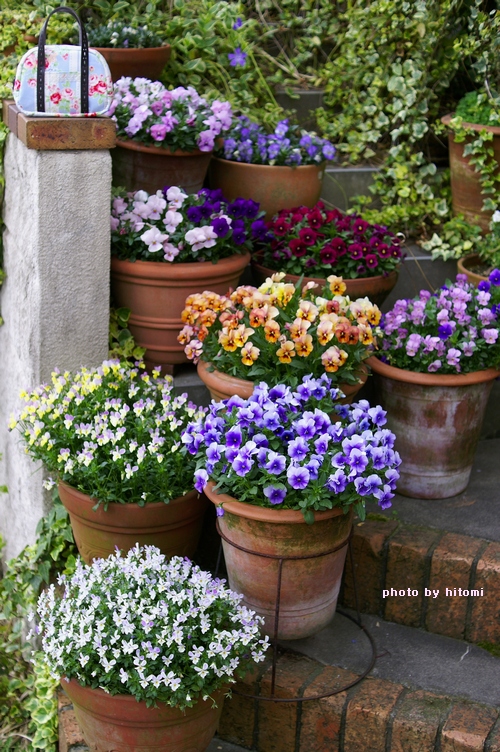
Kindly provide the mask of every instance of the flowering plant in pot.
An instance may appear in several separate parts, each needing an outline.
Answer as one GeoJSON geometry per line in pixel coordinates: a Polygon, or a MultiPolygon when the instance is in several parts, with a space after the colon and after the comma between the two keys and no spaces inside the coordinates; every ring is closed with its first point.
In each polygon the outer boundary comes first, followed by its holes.
{"type": "Polygon", "coordinates": [[[225,696],[237,670],[239,675],[255,662],[263,661],[268,642],[258,634],[261,619],[240,603],[242,597],[185,558],[175,557],[168,561],[157,547],[136,545],[125,557],[118,552],[107,559],[96,560],[90,567],[78,562],[73,576],[60,576],[58,587],[51,585],[40,595],[37,606],[38,624],[35,629],[41,643],[41,659],[48,667],[53,677],[62,680],[63,689],[69,695],[87,744],[98,752],[109,749],[109,744],[126,752],[153,746],[160,752],[173,752],[181,748],[204,752],[215,732],[225,696]]]}
{"type": "Polygon", "coordinates": [[[52,381],[22,395],[25,405],[18,419],[12,418],[11,427],[19,426],[28,454],[43,462],[48,471],[56,476],[61,500],[69,512],[76,543],[85,561],[112,553],[115,546],[127,550],[137,542],[158,544],[167,554],[192,555],[197,547],[206,503],[193,488],[194,463],[181,456],[181,433],[193,416],[201,410],[187,400],[187,395],[174,396],[171,380],[160,378],[158,371],[151,376],[139,368],[111,359],[95,369],[83,368],[75,373],[54,371],[52,381]]]}
{"type": "Polygon", "coordinates": [[[381,315],[379,309],[366,298],[353,301],[343,295],[346,287],[341,278],[330,277],[322,290],[313,281],[305,286],[282,282],[282,273],[274,275],[259,287],[241,286],[228,296],[221,296],[209,291],[188,297],[183,315],[184,327],[179,335],[179,341],[184,344],[187,357],[198,363],[198,372],[216,398],[237,394],[248,397],[253,389],[252,379],[264,380],[271,386],[281,382],[296,386],[302,376],[312,374],[317,377],[327,372],[351,399],[367,378],[363,365],[374,349],[374,338],[381,315]],[[209,371],[215,366],[217,371],[209,371]]]}
{"type": "Polygon", "coordinates": [[[378,398],[387,410],[390,427],[396,432],[398,448],[404,461],[398,490],[403,494],[420,498],[444,498],[457,494],[467,486],[492,381],[500,375],[499,313],[500,309],[500,270],[495,270],[477,288],[467,282],[465,275],[458,275],[455,282],[448,282],[434,294],[424,291],[414,300],[399,300],[385,316],[381,325],[382,335],[378,357],[371,358],[369,363],[375,372],[378,398]]]}
{"type": "Polygon", "coordinates": [[[290,125],[287,119],[280,121],[273,132],[241,115],[230,128],[221,145],[217,147],[210,168],[210,180],[212,187],[219,187],[230,198],[240,195],[257,200],[265,211],[268,219],[281,209],[303,205],[312,207],[319,199],[325,161],[334,159],[336,149],[329,141],[290,125]]]}
{"type": "Polygon", "coordinates": [[[143,191],[118,196],[112,200],[111,223],[111,269],[112,293],[115,303],[131,310],[129,327],[137,342],[146,348],[145,360],[148,365],[168,365],[186,361],[183,349],[177,341],[177,334],[182,325],[181,314],[187,296],[207,286],[221,294],[236,285],[243,270],[249,261],[254,242],[265,230],[257,203],[251,200],[226,201],[220,192],[203,189],[194,195],[187,195],[177,185],[150,195],[143,191]]]}
{"type": "Polygon", "coordinates": [[[141,78],[132,79],[125,77],[116,81],[113,101],[108,114],[115,120],[117,128],[117,146],[113,155],[113,177],[116,185],[123,185],[129,190],[144,189],[152,193],[166,185],[179,185],[189,193],[194,193],[202,187],[214,145],[216,139],[230,127],[232,120],[231,105],[227,102],[216,100],[210,103],[198,94],[193,87],[179,87],[169,90],[160,82],[141,78]]]}
{"type": "Polygon", "coordinates": [[[272,238],[254,258],[254,269],[259,279],[269,276],[270,270],[286,272],[288,281],[296,282],[301,275],[306,275],[305,279],[323,279],[332,273],[342,277],[347,286],[347,294],[361,296],[367,295],[374,303],[381,304],[396,283],[398,271],[402,256],[400,238],[383,226],[369,223],[356,214],[344,214],[335,209],[329,210],[319,201],[311,210],[306,207],[282,210],[266,224],[272,238]]]}
{"type": "Polygon", "coordinates": [[[191,422],[182,437],[189,454],[197,459],[195,488],[203,489],[216,506],[231,587],[238,587],[245,597],[245,603],[265,617],[265,631],[273,635],[278,557],[292,558],[284,563],[280,609],[280,636],[284,638],[302,637],[321,629],[334,613],[346,551],[345,547],[352,523],[352,508],[364,520],[366,500],[376,500],[382,508],[389,508],[398,476],[399,454],[393,450],[394,435],[383,427],[387,419],[381,406],[372,407],[364,400],[351,406],[335,404],[339,395],[329,376],[325,374],[318,379],[310,375],[303,377],[295,390],[283,383],[272,387],[260,382],[246,401],[236,396],[222,402],[213,402],[205,416],[191,422]],[[265,555],[257,556],[243,552],[238,546],[265,555]],[[338,550],[328,551],[340,543],[338,550]],[[265,560],[266,553],[275,558],[265,560]]]}
{"type": "Polygon", "coordinates": [[[93,28],[89,28],[87,33],[89,45],[93,47],[114,48],[153,48],[162,46],[163,40],[154,32],[149,29],[147,25],[137,26],[133,26],[123,21],[117,20],[93,28]]]}

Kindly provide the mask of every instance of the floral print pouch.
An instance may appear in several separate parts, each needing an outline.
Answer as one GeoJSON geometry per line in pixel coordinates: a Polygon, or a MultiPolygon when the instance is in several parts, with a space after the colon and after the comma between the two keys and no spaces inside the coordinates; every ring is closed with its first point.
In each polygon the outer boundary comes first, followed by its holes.
{"type": "Polygon", "coordinates": [[[72,8],[60,7],[50,12],[41,29],[38,46],[25,53],[18,65],[13,88],[14,99],[18,108],[26,115],[43,117],[80,116],[86,117],[106,114],[110,107],[113,95],[113,85],[109,68],[104,58],[97,50],[89,49],[85,29],[79,16],[72,8]],[[79,26],[79,45],[46,45],[47,26],[52,15],[59,12],[67,13],[73,16],[79,26]]]}

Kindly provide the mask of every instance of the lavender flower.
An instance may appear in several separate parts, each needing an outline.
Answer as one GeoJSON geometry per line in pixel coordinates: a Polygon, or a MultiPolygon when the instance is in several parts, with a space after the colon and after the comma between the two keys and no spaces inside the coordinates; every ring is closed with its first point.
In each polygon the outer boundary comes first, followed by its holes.
{"type": "Polygon", "coordinates": [[[248,54],[241,49],[240,47],[236,47],[233,53],[228,53],[228,57],[230,62],[230,65],[234,67],[245,67],[248,55],[248,54]]]}

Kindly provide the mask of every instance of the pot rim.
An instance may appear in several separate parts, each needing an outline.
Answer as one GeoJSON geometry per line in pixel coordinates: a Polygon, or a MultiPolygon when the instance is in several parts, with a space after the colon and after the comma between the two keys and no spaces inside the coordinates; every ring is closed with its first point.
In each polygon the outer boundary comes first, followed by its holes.
{"type": "Polygon", "coordinates": [[[186,151],[178,149],[173,151],[168,148],[160,146],[147,146],[147,145],[132,139],[123,139],[116,137],[116,146],[129,150],[150,154],[158,155],[162,157],[195,157],[206,156],[210,158],[213,152],[204,152],[200,150],[186,151]]]}
{"type": "Polygon", "coordinates": [[[481,258],[479,254],[475,253],[460,257],[457,261],[457,265],[458,269],[464,273],[466,273],[481,280],[488,281],[488,276],[483,275],[473,271],[468,268],[467,264],[470,262],[474,263],[476,260],[480,262],[481,258]]]}
{"type": "Polygon", "coordinates": [[[380,359],[373,355],[364,362],[377,374],[397,381],[425,386],[454,386],[458,387],[487,382],[495,379],[500,376],[500,370],[493,368],[485,369],[465,374],[448,374],[426,373],[417,372],[399,368],[382,362],[380,359]]]}
{"type": "MultiPolygon", "coordinates": [[[[129,508],[150,509],[152,510],[167,507],[173,504],[182,504],[187,500],[193,499],[200,494],[194,488],[182,496],[177,497],[168,501],[147,502],[143,507],[139,506],[138,502],[123,503],[117,502],[108,502],[108,508],[117,509],[129,508]]],[[[69,493],[76,497],[80,503],[94,506],[98,499],[87,494],[74,487],[62,480],[57,481],[58,488],[61,485],[69,493]]],[[[103,508],[99,507],[98,511],[104,512],[103,508]]]]}
{"type": "MultiPolygon", "coordinates": [[[[165,712],[174,717],[180,714],[185,718],[185,711],[180,711],[177,707],[173,707],[159,701],[159,706],[155,706],[147,707],[145,700],[137,700],[133,695],[127,694],[120,694],[112,695],[99,688],[93,688],[87,685],[82,684],[74,678],[68,679],[63,676],[60,680],[60,685],[70,699],[73,700],[86,711],[88,707],[84,700],[91,697],[98,697],[100,701],[117,702],[125,704],[127,717],[133,716],[137,716],[137,712],[141,713],[148,712],[153,718],[159,714],[165,715],[165,712]],[[73,698],[72,691],[77,697],[73,698]]],[[[211,692],[220,708],[223,703],[224,698],[230,686],[229,684],[224,684],[220,687],[211,692]]],[[[209,697],[206,702],[201,695],[196,704],[191,708],[186,709],[187,712],[196,710],[198,706],[202,709],[205,702],[211,703],[209,697]]]]}
{"type": "MultiPolygon", "coordinates": [[[[480,131],[485,130],[492,133],[494,135],[500,135],[500,126],[495,126],[481,125],[465,121],[461,124],[466,127],[474,130],[479,132],[480,131]]],[[[454,112],[441,117],[441,121],[444,125],[449,126],[451,120],[456,116],[454,112]]],[[[452,128],[449,129],[453,132],[452,128]]]]}
{"type": "Polygon", "coordinates": [[[128,274],[135,277],[151,278],[180,279],[184,280],[188,269],[200,271],[198,275],[189,274],[190,279],[195,276],[205,277],[211,277],[210,270],[214,270],[214,274],[218,275],[222,266],[228,266],[231,271],[233,266],[236,270],[246,267],[252,255],[246,250],[244,253],[237,253],[223,258],[214,263],[210,261],[199,261],[174,263],[167,263],[159,261],[138,259],[134,261],[126,259],[119,259],[116,255],[111,255],[111,270],[119,273],[128,274]]]}
{"type": "MultiPolygon", "coordinates": [[[[359,284],[365,283],[369,281],[387,280],[388,281],[398,277],[401,264],[401,261],[397,268],[389,272],[385,276],[384,274],[367,277],[357,278],[346,278],[342,277],[344,283],[359,284]]],[[[259,254],[263,253],[260,251],[253,255],[252,254],[251,262],[252,266],[263,271],[270,271],[274,274],[282,270],[276,269],[262,265],[260,262],[259,254]]],[[[311,277],[304,274],[304,282],[311,280],[321,284],[321,282],[326,283],[328,277],[311,277]]],[[[302,275],[296,275],[289,273],[285,273],[290,277],[296,277],[298,281],[302,275]]]]}
{"type": "Polygon", "coordinates": [[[212,156],[212,161],[221,164],[231,164],[238,167],[242,166],[246,168],[259,169],[263,168],[268,169],[285,171],[294,170],[303,171],[307,170],[311,171],[314,170],[319,171],[324,168],[326,164],[326,160],[318,164],[304,165],[293,166],[291,165],[271,165],[255,164],[226,159],[221,157],[212,156]]]}
{"type": "Polygon", "coordinates": [[[147,51],[149,52],[152,51],[156,53],[160,50],[163,51],[167,50],[171,50],[171,44],[166,43],[158,47],[150,47],[146,48],[140,47],[136,48],[118,47],[100,47],[92,46],[91,49],[95,49],[102,54],[103,49],[107,52],[117,52],[124,53],[130,56],[130,53],[141,53],[147,51]]]}
{"type": "MultiPolygon", "coordinates": [[[[254,385],[259,382],[252,381],[238,377],[219,371],[213,363],[199,359],[197,366],[198,372],[203,381],[206,379],[211,380],[210,378],[213,374],[217,374],[217,380],[229,385],[234,384],[235,381],[240,384],[245,385],[251,385],[253,390],[254,385]],[[213,371],[208,371],[208,366],[213,366],[213,371]],[[199,372],[202,371],[203,375],[199,372]]],[[[347,397],[354,391],[359,391],[358,384],[364,385],[367,381],[369,372],[366,366],[369,358],[364,360],[360,364],[359,372],[359,380],[357,384],[349,384],[341,382],[333,385],[344,393],[347,397]]]]}
{"type": "MultiPolygon", "coordinates": [[[[282,524],[306,524],[302,511],[286,509],[272,509],[253,505],[238,501],[233,497],[227,494],[221,494],[213,490],[215,485],[215,481],[209,480],[204,489],[205,494],[215,506],[223,505],[224,510],[234,515],[248,519],[269,523],[282,524]]],[[[320,511],[314,511],[315,522],[329,519],[344,514],[341,507],[335,507],[330,510],[320,511]]]]}

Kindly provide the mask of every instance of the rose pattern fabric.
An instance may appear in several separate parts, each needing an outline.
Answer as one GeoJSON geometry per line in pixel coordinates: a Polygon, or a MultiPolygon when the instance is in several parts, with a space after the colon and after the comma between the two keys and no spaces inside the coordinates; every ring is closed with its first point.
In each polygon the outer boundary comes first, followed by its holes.
{"type": "MultiPolygon", "coordinates": [[[[27,115],[38,116],[81,116],[80,47],[72,45],[46,45],[45,50],[46,57],[45,66],[45,112],[37,112],[37,80],[38,48],[31,49],[23,56],[18,66],[13,87],[14,98],[19,109],[27,115]]],[[[113,94],[113,84],[107,63],[101,54],[95,50],[89,49],[89,115],[104,115],[110,107],[113,94]]]]}

